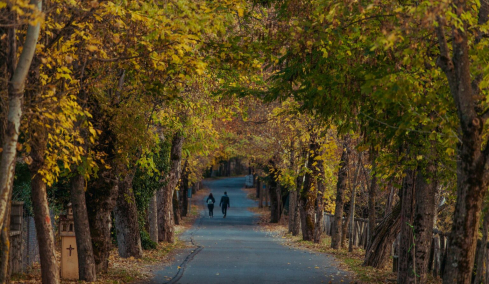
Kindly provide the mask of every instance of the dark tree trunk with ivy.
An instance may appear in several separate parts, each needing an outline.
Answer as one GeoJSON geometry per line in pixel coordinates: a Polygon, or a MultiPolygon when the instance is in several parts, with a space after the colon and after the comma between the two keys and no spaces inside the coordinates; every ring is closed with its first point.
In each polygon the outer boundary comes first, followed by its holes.
{"type": "Polygon", "coordinates": [[[124,178],[119,181],[118,188],[118,193],[116,203],[116,207],[114,208],[115,224],[117,236],[118,250],[120,256],[124,258],[132,257],[137,258],[142,258],[142,250],[140,232],[136,203],[134,193],[132,186],[135,170],[131,170],[124,178]]]}

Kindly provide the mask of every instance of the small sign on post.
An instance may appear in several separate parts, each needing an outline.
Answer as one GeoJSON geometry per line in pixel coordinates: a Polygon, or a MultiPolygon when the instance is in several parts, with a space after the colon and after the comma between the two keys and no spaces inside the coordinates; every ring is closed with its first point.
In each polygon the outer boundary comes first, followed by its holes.
{"type": "Polygon", "coordinates": [[[74,223],[72,207],[70,202],[70,204],[68,204],[67,215],[60,215],[60,232],[62,249],[61,250],[61,277],[64,279],[75,280],[79,280],[78,256],[76,242],[76,238],[74,228],[74,223]]]}

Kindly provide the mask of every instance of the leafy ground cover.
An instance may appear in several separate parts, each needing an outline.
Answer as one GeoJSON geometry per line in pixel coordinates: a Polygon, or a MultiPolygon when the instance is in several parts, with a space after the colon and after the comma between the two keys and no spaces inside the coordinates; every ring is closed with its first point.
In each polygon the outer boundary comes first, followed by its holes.
{"type": "MultiPolygon", "coordinates": [[[[133,257],[125,258],[121,258],[118,253],[117,248],[113,248],[110,253],[109,260],[109,271],[105,274],[98,274],[96,283],[119,284],[137,282],[153,277],[153,271],[157,271],[160,267],[165,265],[170,261],[177,250],[186,248],[187,244],[178,237],[192,226],[199,216],[202,204],[191,204],[191,212],[188,217],[182,219],[180,225],[175,226],[177,237],[175,243],[167,243],[163,242],[159,243],[156,249],[150,250],[145,250],[142,258],[138,259],[133,257]]],[[[36,263],[27,273],[23,274],[13,275],[11,284],[37,283],[41,283],[41,273],[40,264],[36,263]]],[[[204,195],[208,194],[208,190],[202,190],[193,196],[193,200],[200,200],[204,195]]],[[[62,283],[85,283],[84,281],[80,281],[62,280],[62,283]]],[[[61,254],[57,250],[57,258],[60,263],[61,254]]]]}
{"type": "MultiPolygon", "coordinates": [[[[283,244],[291,249],[304,249],[333,255],[337,261],[337,266],[343,270],[349,271],[354,274],[354,279],[353,283],[359,284],[368,283],[396,283],[397,279],[396,273],[392,272],[392,260],[388,261],[386,266],[382,269],[377,269],[370,266],[363,266],[365,252],[363,249],[355,247],[353,252],[348,252],[348,248],[341,248],[337,250],[331,248],[331,237],[323,234],[321,243],[317,244],[310,241],[303,241],[301,235],[293,236],[288,231],[288,225],[286,217],[282,218],[279,223],[270,223],[270,212],[267,207],[261,208],[253,207],[249,209],[260,216],[258,221],[259,229],[265,231],[271,236],[283,239],[283,244]]],[[[251,200],[256,200],[256,193],[254,196],[255,189],[243,189],[249,193],[248,195],[251,200]]],[[[441,279],[434,279],[430,276],[427,283],[432,284],[437,284],[441,283],[441,279]]]]}

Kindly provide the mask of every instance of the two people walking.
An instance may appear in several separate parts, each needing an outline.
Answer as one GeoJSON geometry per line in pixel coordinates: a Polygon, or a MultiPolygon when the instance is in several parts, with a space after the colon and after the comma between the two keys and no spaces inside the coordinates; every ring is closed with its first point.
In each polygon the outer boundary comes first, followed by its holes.
{"type": "MultiPolygon", "coordinates": [[[[230,200],[228,196],[227,197],[227,192],[224,192],[224,196],[221,197],[220,206],[222,208],[223,218],[225,218],[227,213],[227,208],[230,207],[230,200]]],[[[213,212],[215,200],[212,193],[211,192],[206,200],[207,205],[208,204],[209,213],[209,217],[212,218],[213,218],[213,212]]]]}

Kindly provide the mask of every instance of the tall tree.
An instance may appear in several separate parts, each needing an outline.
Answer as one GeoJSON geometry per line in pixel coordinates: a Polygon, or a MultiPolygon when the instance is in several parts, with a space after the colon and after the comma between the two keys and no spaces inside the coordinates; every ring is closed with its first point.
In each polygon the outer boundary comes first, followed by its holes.
{"type": "Polygon", "coordinates": [[[158,225],[159,241],[163,241],[173,243],[175,240],[174,233],[173,198],[175,188],[180,177],[182,154],[182,150],[184,139],[183,133],[178,132],[173,135],[170,156],[170,172],[168,173],[166,185],[161,188],[158,193],[158,225]]]}
{"type": "Polygon", "coordinates": [[[335,213],[334,218],[334,223],[332,231],[332,235],[331,246],[334,249],[339,249],[341,244],[342,222],[343,216],[344,198],[346,187],[349,158],[350,153],[349,146],[350,148],[349,142],[350,143],[349,137],[345,137],[342,147],[343,147],[340,163],[340,167],[338,173],[336,201],[335,213]]]}

